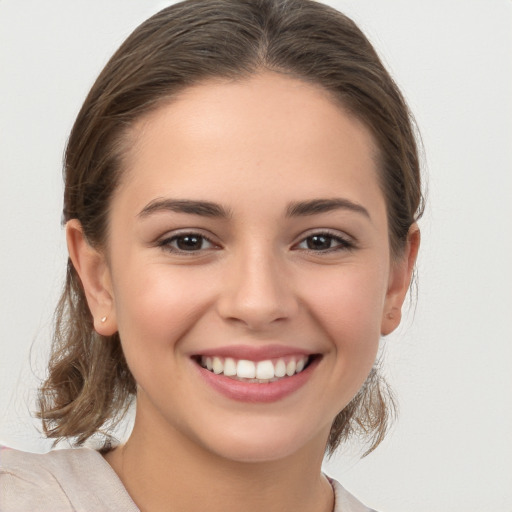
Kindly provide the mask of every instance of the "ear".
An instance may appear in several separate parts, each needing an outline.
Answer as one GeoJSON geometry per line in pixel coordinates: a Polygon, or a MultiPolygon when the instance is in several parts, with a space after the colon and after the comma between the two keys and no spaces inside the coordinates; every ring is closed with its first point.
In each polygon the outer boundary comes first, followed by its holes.
{"type": "Polygon", "coordinates": [[[416,223],[410,227],[407,237],[407,240],[402,254],[398,260],[391,263],[391,268],[381,324],[381,334],[385,335],[389,334],[395,330],[401,322],[402,314],[402,306],[410,285],[418,252],[420,243],[420,232],[416,223]]]}
{"type": "Polygon", "coordinates": [[[66,236],[69,255],[73,265],[80,278],[93,319],[95,329],[100,335],[109,336],[117,332],[117,325],[115,316],[114,299],[111,280],[110,271],[104,254],[91,246],[85,236],[80,222],[75,218],[66,223],[66,236]]]}

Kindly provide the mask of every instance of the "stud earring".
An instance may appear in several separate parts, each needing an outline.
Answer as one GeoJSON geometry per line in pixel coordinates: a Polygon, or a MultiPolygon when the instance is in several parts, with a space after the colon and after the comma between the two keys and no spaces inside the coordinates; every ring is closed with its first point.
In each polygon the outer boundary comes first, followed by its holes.
{"type": "Polygon", "coordinates": [[[107,316],[103,316],[101,319],[101,323],[105,323],[107,319],[107,316]]]}

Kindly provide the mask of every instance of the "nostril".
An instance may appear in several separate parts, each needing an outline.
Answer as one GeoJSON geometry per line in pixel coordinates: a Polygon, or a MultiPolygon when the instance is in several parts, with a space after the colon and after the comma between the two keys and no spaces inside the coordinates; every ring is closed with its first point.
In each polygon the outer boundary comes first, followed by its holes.
{"type": "Polygon", "coordinates": [[[254,331],[264,329],[276,323],[282,323],[295,316],[298,310],[298,303],[289,282],[284,277],[284,273],[277,266],[275,255],[271,255],[273,260],[269,263],[270,255],[248,254],[238,266],[235,262],[231,275],[227,277],[223,293],[218,299],[217,306],[219,314],[224,320],[245,325],[249,330],[254,331]]]}

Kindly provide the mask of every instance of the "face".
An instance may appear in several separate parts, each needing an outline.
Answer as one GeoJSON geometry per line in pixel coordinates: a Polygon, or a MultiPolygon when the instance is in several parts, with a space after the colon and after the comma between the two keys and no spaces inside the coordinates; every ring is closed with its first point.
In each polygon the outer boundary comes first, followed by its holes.
{"type": "Polygon", "coordinates": [[[325,446],[331,423],[362,386],[375,360],[380,335],[392,329],[388,313],[401,305],[406,288],[403,267],[390,260],[385,200],[378,184],[375,147],[368,131],[339,107],[321,88],[275,74],[263,74],[238,82],[215,81],[187,89],[177,99],[140,121],[134,128],[134,144],[127,158],[123,179],[112,200],[107,255],[108,266],[102,282],[108,296],[97,316],[108,314],[108,320],[97,327],[104,335],[118,330],[127,362],[138,384],[137,419],[156,436],[186,439],[201,449],[235,460],[252,461],[282,458],[313,446],[325,446]]]}

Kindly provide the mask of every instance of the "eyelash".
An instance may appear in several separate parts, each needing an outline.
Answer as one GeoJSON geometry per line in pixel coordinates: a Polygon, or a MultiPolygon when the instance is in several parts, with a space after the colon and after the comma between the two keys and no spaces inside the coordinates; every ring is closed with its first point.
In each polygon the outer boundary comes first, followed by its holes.
{"type": "Polygon", "coordinates": [[[296,246],[297,247],[305,243],[314,238],[322,238],[327,239],[332,244],[333,242],[338,244],[332,247],[329,247],[326,249],[317,250],[306,247],[301,248],[310,253],[319,254],[317,253],[326,254],[341,251],[349,251],[355,249],[356,247],[354,242],[337,234],[327,231],[313,233],[302,239],[296,246]]]}
{"type": "Polygon", "coordinates": [[[183,232],[164,239],[159,242],[158,246],[168,251],[173,253],[184,254],[192,254],[197,253],[204,250],[208,250],[202,247],[196,250],[191,250],[181,249],[172,245],[175,241],[177,244],[180,239],[193,238],[198,239],[202,246],[204,242],[210,243],[211,247],[207,249],[219,248],[211,239],[204,235],[199,233],[191,232],[183,232]]]}
{"type": "MultiPolygon", "coordinates": [[[[356,248],[354,242],[343,237],[338,234],[334,234],[328,231],[313,233],[302,239],[299,243],[294,245],[294,248],[298,248],[307,252],[317,254],[323,254],[341,251],[349,251],[356,248]],[[303,244],[307,244],[315,238],[324,239],[330,244],[335,243],[336,245],[323,249],[313,249],[310,247],[299,247],[303,244]]],[[[218,245],[213,242],[210,238],[202,234],[194,232],[183,232],[164,239],[159,242],[158,246],[172,253],[185,254],[191,254],[198,253],[205,250],[218,249],[218,245]],[[178,244],[180,240],[189,238],[197,240],[201,246],[196,249],[188,250],[171,245],[178,244]],[[202,247],[205,241],[211,246],[207,248],[202,247]]]]}

